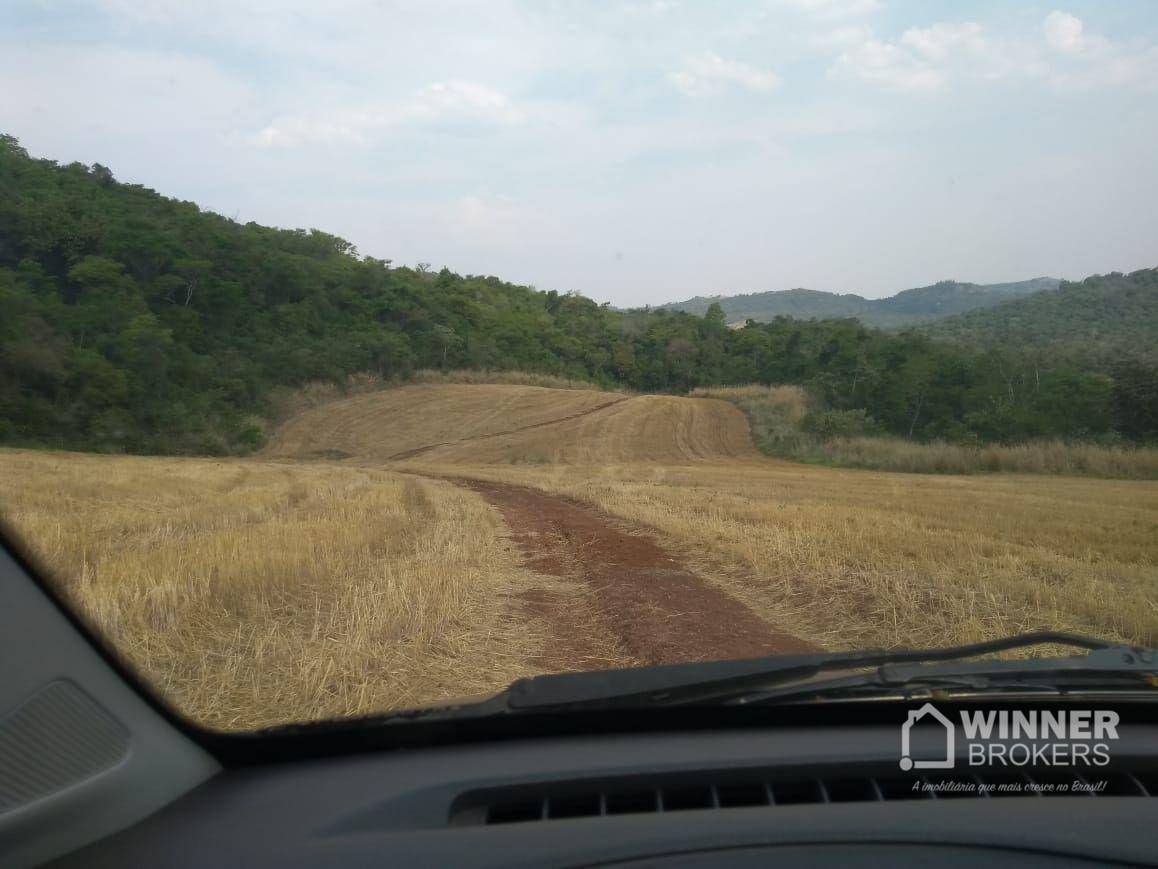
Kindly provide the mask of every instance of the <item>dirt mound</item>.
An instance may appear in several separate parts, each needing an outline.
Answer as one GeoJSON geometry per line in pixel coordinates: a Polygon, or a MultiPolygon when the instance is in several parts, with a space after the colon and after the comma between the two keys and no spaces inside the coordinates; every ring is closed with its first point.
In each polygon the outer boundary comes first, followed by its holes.
{"type": "Polygon", "coordinates": [[[404,461],[457,465],[512,464],[671,462],[754,457],[745,417],[733,406],[720,400],[666,396],[628,396],[607,392],[506,385],[415,385],[355,397],[311,409],[291,419],[276,432],[265,454],[276,457],[311,458],[324,454],[346,454],[359,460],[404,461]]]}

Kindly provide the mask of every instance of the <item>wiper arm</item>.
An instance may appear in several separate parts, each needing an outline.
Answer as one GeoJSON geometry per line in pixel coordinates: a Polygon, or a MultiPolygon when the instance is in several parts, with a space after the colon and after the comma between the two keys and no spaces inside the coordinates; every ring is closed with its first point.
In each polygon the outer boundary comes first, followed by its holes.
{"type": "Polygon", "coordinates": [[[745,705],[847,690],[855,694],[883,686],[938,682],[943,685],[993,685],[1004,668],[1011,679],[1024,679],[1026,668],[1039,667],[1039,673],[1094,672],[1105,678],[1151,677],[1150,686],[1158,684],[1158,651],[1115,646],[1106,641],[1062,633],[1029,633],[977,644],[922,650],[876,650],[769,657],[749,660],[705,662],[611,671],[600,671],[542,676],[518,681],[502,692],[482,701],[407,710],[362,719],[269,728],[260,732],[266,736],[295,736],[303,732],[336,727],[346,730],[353,726],[375,728],[409,723],[477,719],[513,714],[591,709],[592,710],[721,702],[745,705]],[[1090,649],[1092,653],[1086,657],[961,663],[959,659],[1046,644],[1090,649]],[[806,681],[826,671],[862,669],[875,666],[876,672],[854,674],[818,682],[806,681]],[[926,662],[955,662],[951,667],[921,666],[926,662]]]}
{"type": "Polygon", "coordinates": [[[929,664],[883,665],[870,672],[823,680],[807,681],[738,695],[725,702],[744,705],[792,700],[863,696],[980,690],[1064,693],[1158,687],[1158,651],[1115,646],[1091,651],[1088,655],[1058,658],[929,664]]]}
{"type": "MultiPolygon", "coordinates": [[[[749,660],[706,662],[626,670],[550,675],[517,681],[499,697],[508,711],[550,711],[558,709],[603,709],[655,705],[675,705],[724,700],[741,694],[814,677],[824,671],[845,670],[894,664],[947,661],[1048,644],[1096,650],[1113,648],[1107,641],[1058,632],[1036,632],[971,645],[921,650],[871,650],[769,657],[749,660]]],[[[984,667],[1017,662],[985,662],[984,667]]]]}

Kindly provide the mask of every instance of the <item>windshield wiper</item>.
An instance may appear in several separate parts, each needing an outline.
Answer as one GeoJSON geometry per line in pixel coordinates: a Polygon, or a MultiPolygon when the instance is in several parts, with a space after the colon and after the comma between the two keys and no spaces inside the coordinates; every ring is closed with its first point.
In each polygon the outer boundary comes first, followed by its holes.
{"type": "Polygon", "coordinates": [[[1116,646],[1094,650],[1083,656],[961,663],[882,665],[870,671],[830,679],[812,680],[739,694],[723,702],[744,705],[831,699],[874,698],[896,696],[908,699],[971,693],[1080,694],[1143,690],[1152,691],[1158,684],[1158,653],[1150,650],[1116,646]]]}
{"type": "Polygon", "coordinates": [[[782,656],[736,661],[705,662],[635,669],[552,675],[520,680],[498,696],[479,705],[489,712],[526,712],[571,709],[603,709],[694,704],[771,702],[777,698],[774,689],[796,683],[784,696],[809,690],[798,684],[826,672],[878,668],[874,673],[856,674],[828,686],[834,690],[845,684],[850,689],[892,687],[933,677],[956,680],[973,679],[975,688],[995,685],[1004,675],[1010,680],[1023,679],[1028,671],[1045,687],[1086,673],[1090,680],[1121,681],[1158,674],[1158,652],[1115,645],[1107,641],[1063,633],[1038,632],[964,646],[917,650],[874,650],[782,656]],[[1062,645],[1091,650],[1088,656],[956,664],[940,673],[926,666],[904,668],[897,665],[953,661],[1039,645],[1062,645]]]}
{"type": "MultiPolygon", "coordinates": [[[[364,718],[356,725],[372,728],[418,722],[457,721],[507,715],[706,704],[750,705],[838,697],[860,697],[932,688],[998,690],[1020,687],[1058,693],[1059,688],[1083,682],[1091,688],[1158,687],[1158,651],[1111,644],[1107,641],[1061,633],[1043,632],[1024,634],[977,644],[922,650],[870,650],[836,653],[821,653],[553,675],[520,680],[498,694],[485,700],[405,710],[364,718]],[[1087,656],[962,663],[961,659],[1046,644],[1068,646],[1090,650],[1087,656]],[[825,672],[862,670],[877,669],[820,681],[814,678],[825,672]],[[954,662],[941,666],[928,666],[936,662],[954,662]]],[[[350,720],[318,724],[281,726],[260,731],[264,735],[294,735],[321,727],[351,727],[350,720]]]]}

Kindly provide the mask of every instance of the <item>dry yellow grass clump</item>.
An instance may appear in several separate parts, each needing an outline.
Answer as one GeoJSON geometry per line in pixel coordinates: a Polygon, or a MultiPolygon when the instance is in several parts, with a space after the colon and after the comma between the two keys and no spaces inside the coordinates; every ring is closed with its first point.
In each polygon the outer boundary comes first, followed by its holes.
{"type": "Polygon", "coordinates": [[[842,470],[765,460],[660,466],[631,464],[573,467],[475,467],[469,475],[530,485],[594,503],[616,516],[655,528],[709,577],[772,622],[830,648],[938,646],[983,640],[1031,629],[1069,630],[1151,645],[1158,643],[1158,485],[1146,482],[1024,476],[947,477],[842,470]]]}
{"type": "Polygon", "coordinates": [[[448,484],[368,469],[245,461],[182,460],[0,451],[0,515],[103,635],[178,708],[203,724],[230,729],[370,713],[498,689],[534,669],[527,663],[544,640],[511,597],[535,580],[515,566],[496,516],[481,500],[448,484]]]}
{"type": "Polygon", "coordinates": [[[693,389],[689,394],[694,397],[715,398],[735,402],[746,400],[757,400],[766,402],[780,409],[790,420],[798,423],[808,411],[809,403],[805,389],[796,385],[779,385],[746,384],[733,386],[701,387],[693,389]]]}

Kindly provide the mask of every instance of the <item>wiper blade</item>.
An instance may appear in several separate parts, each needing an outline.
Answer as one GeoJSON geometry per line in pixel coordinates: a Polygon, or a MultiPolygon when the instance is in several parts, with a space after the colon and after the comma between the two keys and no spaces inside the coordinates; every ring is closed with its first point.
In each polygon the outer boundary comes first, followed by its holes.
{"type": "Polygon", "coordinates": [[[1116,646],[1106,641],[1061,633],[1042,632],[1024,634],[978,644],[923,650],[876,650],[784,656],[542,676],[518,681],[491,698],[399,711],[359,719],[280,726],[259,731],[260,736],[294,736],[326,729],[372,728],[473,719],[528,713],[718,703],[745,705],[767,702],[792,702],[820,695],[864,696],[889,686],[937,684],[960,687],[994,687],[1006,671],[1008,687],[1031,667],[1043,675],[1065,672],[1073,679],[1082,671],[1118,681],[1150,675],[1150,686],[1158,686],[1158,650],[1116,646]],[[1045,644],[1062,645],[1092,650],[1084,657],[962,663],[960,659],[1045,644]],[[821,681],[805,681],[827,671],[877,668],[875,672],[854,674],[821,681]],[[929,667],[926,662],[956,662],[949,667],[929,667]]]}
{"type": "Polygon", "coordinates": [[[1150,690],[1158,687],[1158,651],[1123,646],[1096,649],[1084,656],[961,663],[883,665],[870,672],[781,686],[737,695],[726,702],[744,705],[792,700],[893,695],[911,696],[972,691],[1069,694],[1143,689],[1150,690]]]}
{"type": "MultiPolygon", "coordinates": [[[[719,701],[813,677],[827,671],[928,662],[957,661],[961,659],[1046,644],[1098,650],[1114,648],[1112,642],[1058,632],[1036,632],[971,645],[921,650],[871,650],[767,657],[749,660],[706,662],[635,669],[552,675],[520,680],[499,696],[508,711],[550,711],[560,709],[604,709],[656,705],[677,705],[719,701]]],[[[1005,663],[1019,662],[984,662],[986,668],[1005,663]]]]}

